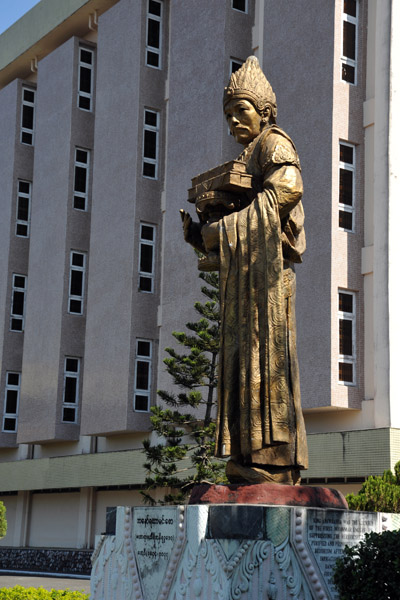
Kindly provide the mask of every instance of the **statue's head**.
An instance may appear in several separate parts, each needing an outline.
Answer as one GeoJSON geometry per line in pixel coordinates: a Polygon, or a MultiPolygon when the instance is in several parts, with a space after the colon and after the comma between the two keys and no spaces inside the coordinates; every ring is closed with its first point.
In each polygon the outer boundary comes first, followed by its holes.
{"type": "Polygon", "coordinates": [[[239,144],[246,145],[252,141],[261,131],[265,126],[271,123],[276,123],[277,108],[276,103],[276,98],[271,86],[260,68],[258,60],[255,56],[250,56],[242,66],[232,74],[228,85],[224,91],[224,111],[232,133],[239,144]]]}

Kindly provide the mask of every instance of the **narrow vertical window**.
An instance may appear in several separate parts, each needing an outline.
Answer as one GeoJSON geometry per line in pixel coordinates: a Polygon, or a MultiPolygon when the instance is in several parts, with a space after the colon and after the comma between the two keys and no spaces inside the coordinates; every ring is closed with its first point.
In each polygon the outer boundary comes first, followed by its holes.
{"type": "Polygon", "coordinates": [[[31,182],[19,180],[17,187],[16,221],[16,235],[20,237],[29,237],[30,229],[30,217],[31,195],[31,182]]]}
{"type": "Polygon", "coordinates": [[[355,146],[341,142],[339,146],[340,157],[339,155],[339,228],[349,232],[354,232],[355,202],[355,146]]]}
{"type": "Polygon", "coordinates": [[[74,184],[73,207],[78,210],[85,211],[87,210],[88,198],[89,172],[90,151],[79,148],[75,148],[74,178],[74,184]]]}
{"type": "Polygon", "coordinates": [[[62,422],[67,423],[76,423],[77,421],[78,406],[79,400],[79,386],[80,364],[80,358],[65,357],[64,366],[64,378],[63,395],[62,418],[62,422]]]}
{"type": "Polygon", "coordinates": [[[6,381],[4,401],[3,418],[2,431],[8,433],[15,433],[17,430],[20,389],[20,373],[14,372],[6,372],[6,381]]]}
{"type": "Polygon", "coordinates": [[[35,115],[35,90],[31,88],[22,87],[21,121],[21,143],[29,145],[34,145],[34,137],[35,115]]]}
{"type": "Polygon", "coordinates": [[[71,251],[70,258],[70,270],[69,289],[68,312],[74,314],[83,314],[84,294],[86,259],[85,253],[71,251]]]}
{"type": "Polygon", "coordinates": [[[351,84],[357,84],[357,52],[358,30],[358,0],[343,0],[342,27],[342,53],[341,62],[342,66],[341,75],[342,80],[351,84]]]}
{"type": "Polygon", "coordinates": [[[230,58],[230,74],[231,74],[238,70],[242,65],[244,61],[243,60],[234,58],[230,58]]]}
{"type": "Polygon", "coordinates": [[[78,80],[78,99],[77,104],[80,109],[88,111],[92,111],[93,99],[93,85],[94,51],[79,46],[78,80]]]}
{"type": "Polygon", "coordinates": [[[245,13],[247,13],[248,8],[247,7],[247,0],[232,0],[232,8],[235,10],[245,13]]]}
{"type": "Polygon", "coordinates": [[[134,392],[134,410],[140,412],[149,412],[150,408],[151,376],[152,344],[152,342],[148,340],[138,339],[136,343],[135,377],[134,392]]]}
{"type": "Polygon", "coordinates": [[[143,176],[152,179],[157,179],[158,173],[158,145],[159,123],[159,113],[152,110],[145,109],[144,114],[144,125],[143,148],[143,176]]]}
{"type": "MultiPolygon", "coordinates": [[[[230,74],[231,74],[238,70],[242,65],[244,61],[240,59],[230,58],[230,74]]],[[[227,125],[228,133],[228,135],[232,136],[233,135],[230,129],[229,125],[227,125]]]]}
{"type": "Polygon", "coordinates": [[[162,32],[162,2],[159,0],[148,0],[148,7],[146,23],[146,65],[151,67],[161,69],[161,54],[162,32]]]}
{"type": "Polygon", "coordinates": [[[155,227],[156,226],[142,223],[140,225],[139,256],[139,289],[140,291],[152,293],[154,290],[154,272],[155,250],[155,227]]]}
{"type": "Polygon", "coordinates": [[[356,317],[355,294],[351,292],[339,290],[338,299],[339,329],[339,360],[338,364],[339,372],[339,382],[347,384],[355,384],[356,380],[355,368],[356,358],[356,317]]]}
{"type": "Polygon", "coordinates": [[[25,300],[27,278],[25,275],[13,274],[12,279],[12,293],[11,304],[10,327],[10,331],[17,331],[21,332],[24,331],[25,300]]]}

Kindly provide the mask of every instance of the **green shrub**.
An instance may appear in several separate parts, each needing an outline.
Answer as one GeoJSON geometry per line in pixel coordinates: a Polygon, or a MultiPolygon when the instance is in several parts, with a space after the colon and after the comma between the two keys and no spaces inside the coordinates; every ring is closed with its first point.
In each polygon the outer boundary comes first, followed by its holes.
{"type": "Polygon", "coordinates": [[[365,539],[350,549],[347,545],[342,556],[336,563],[333,579],[339,593],[340,600],[398,600],[400,587],[400,531],[386,531],[382,533],[372,533],[366,534],[365,539]]]}
{"type": "Polygon", "coordinates": [[[54,590],[48,591],[41,587],[37,588],[32,588],[34,587],[27,588],[20,586],[16,586],[12,588],[0,588],[0,600],[89,600],[89,594],[82,592],[67,590],[54,590]]]}
{"type": "Polygon", "coordinates": [[[389,469],[381,476],[372,476],[368,478],[357,495],[351,494],[347,495],[346,499],[348,503],[349,509],[354,510],[370,511],[389,512],[396,513],[400,512],[400,460],[395,466],[395,475],[389,469]]]}
{"type": "Polygon", "coordinates": [[[5,507],[3,502],[0,501],[0,539],[4,537],[6,534],[7,530],[6,511],[6,507],[5,507]]]}

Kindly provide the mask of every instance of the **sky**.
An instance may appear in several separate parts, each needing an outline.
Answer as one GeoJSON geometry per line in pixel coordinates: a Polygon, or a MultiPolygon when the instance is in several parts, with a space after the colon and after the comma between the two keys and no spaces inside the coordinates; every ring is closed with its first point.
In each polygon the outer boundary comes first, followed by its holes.
{"type": "Polygon", "coordinates": [[[0,34],[4,31],[41,0],[0,0],[0,34]]]}

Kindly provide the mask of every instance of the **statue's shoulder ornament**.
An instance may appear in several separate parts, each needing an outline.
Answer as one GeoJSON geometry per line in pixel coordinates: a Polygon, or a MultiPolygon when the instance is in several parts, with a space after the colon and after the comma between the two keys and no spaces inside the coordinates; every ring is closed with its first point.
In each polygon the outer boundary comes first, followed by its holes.
{"type": "Polygon", "coordinates": [[[301,171],[300,163],[296,148],[290,137],[280,128],[276,125],[272,125],[261,132],[258,141],[260,155],[260,161],[266,166],[289,164],[295,165],[301,171]]]}

